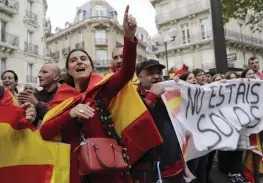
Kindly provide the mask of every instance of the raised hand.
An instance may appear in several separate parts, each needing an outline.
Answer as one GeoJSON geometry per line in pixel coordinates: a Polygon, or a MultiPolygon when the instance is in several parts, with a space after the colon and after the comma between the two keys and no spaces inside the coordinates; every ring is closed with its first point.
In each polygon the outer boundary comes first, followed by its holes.
{"type": "Polygon", "coordinates": [[[130,39],[128,40],[134,41],[134,39],[137,27],[137,23],[135,18],[130,14],[129,13],[129,5],[127,5],[126,8],[123,21],[124,36],[128,37],[130,39]]]}

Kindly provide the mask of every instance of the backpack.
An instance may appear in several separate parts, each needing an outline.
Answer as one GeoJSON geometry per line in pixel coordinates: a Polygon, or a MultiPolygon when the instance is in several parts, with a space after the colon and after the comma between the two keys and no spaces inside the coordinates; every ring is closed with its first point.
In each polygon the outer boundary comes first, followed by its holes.
{"type": "Polygon", "coordinates": [[[4,95],[4,87],[2,86],[0,86],[0,99],[2,99],[4,95]]]}

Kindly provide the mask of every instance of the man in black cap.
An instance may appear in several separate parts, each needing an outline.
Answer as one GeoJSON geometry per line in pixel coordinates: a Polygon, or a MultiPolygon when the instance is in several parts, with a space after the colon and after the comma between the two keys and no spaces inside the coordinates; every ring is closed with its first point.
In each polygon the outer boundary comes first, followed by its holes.
{"type": "MultiPolygon", "coordinates": [[[[140,63],[136,65],[136,73],[140,82],[137,90],[142,99],[149,110],[161,135],[163,139],[163,144],[158,147],[152,151],[147,153],[140,161],[138,164],[143,164],[142,167],[150,167],[150,169],[156,169],[154,161],[157,159],[160,161],[160,168],[163,180],[163,183],[184,183],[183,172],[184,165],[181,152],[179,143],[167,110],[160,96],[166,91],[160,82],[164,81],[164,77],[162,71],[166,67],[155,60],[151,59],[140,63]],[[149,164],[149,166],[145,166],[145,164],[149,164]]],[[[146,175],[150,172],[146,170],[144,172],[140,171],[140,175],[146,175]]],[[[151,181],[147,178],[147,182],[155,182],[151,181]]],[[[135,175],[136,173],[136,165],[135,167],[135,175]]]]}

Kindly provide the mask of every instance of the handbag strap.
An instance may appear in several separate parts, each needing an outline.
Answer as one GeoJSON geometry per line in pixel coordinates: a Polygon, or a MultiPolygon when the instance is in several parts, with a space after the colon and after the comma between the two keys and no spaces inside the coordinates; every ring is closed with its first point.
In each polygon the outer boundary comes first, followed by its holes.
{"type": "Polygon", "coordinates": [[[114,123],[112,119],[111,113],[110,112],[105,104],[103,97],[100,93],[98,93],[95,99],[95,103],[98,111],[99,113],[100,119],[102,123],[102,125],[105,131],[108,133],[109,137],[110,137],[116,140],[120,146],[123,146],[121,139],[117,133],[115,127],[114,128],[114,123]]]}
{"type": "Polygon", "coordinates": [[[131,167],[128,163],[129,158],[127,154],[127,149],[122,146],[124,146],[124,144],[122,142],[120,137],[116,131],[112,118],[111,114],[106,105],[104,101],[104,99],[100,92],[96,95],[95,102],[102,124],[102,125],[105,131],[108,133],[109,137],[115,139],[119,145],[123,147],[123,148],[122,149],[123,158],[127,166],[127,169],[131,168],[131,167]]]}

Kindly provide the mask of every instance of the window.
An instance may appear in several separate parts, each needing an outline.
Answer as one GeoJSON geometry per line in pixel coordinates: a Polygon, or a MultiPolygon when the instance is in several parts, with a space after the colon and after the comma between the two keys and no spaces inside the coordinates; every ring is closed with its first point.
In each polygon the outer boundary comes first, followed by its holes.
{"type": "Polygon", "coordinates": [[[87,12],[84,10],[83,9],[82,17],[83,21],[86,17],[87,12]]]}
{"type": "Polygon", "coordinates": [[[141,34],[141,41],[144,41],[144,36],[145,35],[141,34]]]}
{"type": "Polygon", "coordinates": [[[84,17],[84,13],[83,10],[80,10],[78,14],[78,21],[82,21],[84,17]]]}
{"type": "Polygon", "coordinates": [[[1,73],[5,71],[6,71],[6,60],[8,59],[4,58],[1,58],[1,73]]]}
{"type": "Polygon", "coordinates": [[[27,43],[32,44],[33,32],[32,31],[28,31],[27,34],[27,43]]]}
{"type": "Polygon", "coordinates": [[[6,42],[6,35],[7,29],[6,31],[7,27],[7,23],[6,22],[1,20],[0,23],[0,32],[1,30],[0,34],[1,38],[0,36],[0,41],[2,42],[6,42]]]}
{"type": "Polygon", "coordinates": [[[28,12],[31,12],[32,14],[33,6],[33,2],[29,0],[27,2],[27,8],[28,12]]]}
{"type": "Polygon", "coordinates": [[[95,16],[106,16],[106,8],[104,6],[100,5],[95,5],[95,16]]]}
{"type": "Polygon", "coordinates": [[[95,35],[96,38],[106,38],[106,31],[104,30],[96,30],[95,35]]]}
{"type": "Polygon", "coordinates": [[[55,48],[55,52],[59,51],[58,43],[56,43],[55,48]]]}
{"type": "Polygon", "coordinates": [[[82,42],[83,40],[83,36],[82,32],[79,32],[78,38],[79,42],[82,42]]]}
{"type": "Polygon", "coordinates": [[[28,63],[27,68],[27,75],[31,77],[33,76],[33,64],[32,63],[28,63]]]}
{"type": "Polygon", "coordinates": [[[70,46],[70,41],[71,40],[67,39],[65,41],[65,48],[71,47],[70,46]]]}
{"type": "Polygon", "coordinates": [[[107,51],[105,50],[97,50],[96,53],[96,62],[97,60],[96,64],[99,65],[103,65],[107,64],[107,51]]]}
{"type": "Polygon", "coordinates": [[[208,18],[204,18],[206,19],[201,19],[200,21],[201,31],[201,35],[202,39],[206,39],[209,38],[209,25],[208,18]]]}
{"type": "Polygon", "coordinates": [[[106,32],[105,30],[96,30],[95,33],[96,43],[101,43],[106,44],[107,43],[107,39],[106,32]]]}
{"type": "Polygon", "coordinates": [[[190,42],[190,35],[189,24],[188,23],[186,24],[181,25],[182,33],[183,44],[191,43],[190,42]]]}

